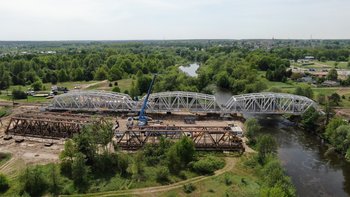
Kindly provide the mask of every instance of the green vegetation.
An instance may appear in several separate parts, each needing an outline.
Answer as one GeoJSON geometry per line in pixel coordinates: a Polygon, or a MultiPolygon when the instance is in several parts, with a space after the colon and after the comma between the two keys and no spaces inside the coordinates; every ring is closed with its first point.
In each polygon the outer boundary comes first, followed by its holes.
{"type": "Polygon", "coordinates": [[[333,117],[329,122],[326,127],[324,134],[325,139],[335,148],[335,150],[345,156],[346,160],[350,161],[350,126],[348,122],[339,117],[333,117]]]}
{"type": "Polygon", "coordinates": [[[7,178],[7,177],[2,174],[0,174],[0,194],[3,193],[8,190],[9,186],[9,182],[7,178]]]}
{"type": "Polygon", "coordinates": [[[216,170],[223,168],[225,164],[224,160],[213,155],[209,154],[200,154],[195,152],[193,142],[188,137],[184,137],[180,140],[174,143],[166,139],[162,138],[159,145],[148,144],[141,150],[131,154],[126,154],[119,151],[117,147],[114,147],[112,142],[113,132],[109,124],[94,125],[86,126],[81,133],[66,141],[64,149],[60,155],[60,163],[34,166],[29,167],[24,170],[19,177],[12,181],[9,188],[4,195],[13,196],[25,194],[33,196],[85,193],[137,188],[154,186],[173,183],[202,174],[211,174],[216,170]]]}
{"type": "Polygon", "coordinates": [[[320,116],[318,111],[313,107],[311,107],[301,116],[302,120],[301,122],[304,128],[309,131],[315,130],[317,127],[318,120],[320,116]]]}
{"type": "Polygon", "coordinates": [[[249,144],[254,146],[256,142],[256,136],[258,136],[259,132],[261,128],[261,127],[258,122],[257,119],[253,118],[249,118],[244,124],[245,128],[245,132],[247,137],[249,140],[249,144]]]}
{"type": "MultiPolygon", "coordinates": [[[[11,114],[11,108],[9,107],[0,107],[0,118],[7,116],[10,114],[11,114]]],[[[1,159],[1,154],[0,157],[1,159]]]]}
{"type": "Polygon", "coordinates": [[[229,158],[230,163],[234,163],[234,167],[228,171],[218,176],[209,177],[209,178],[201,182],[189,183],[184,184],[182,188],[172,190],[156,195],[163,196],[183,196],[189,193],[194,196],[272,196],[296,196],[296,192],[289,177],[285,175],[285,173],[281,165],[276,156],[276,143],[273,137],[264,135],[257,139],[257,145],[259,148],[258,154],[247,154],[238,158],[229,158]],[[266,155],[265,159],[261,160],[259,155],[266,155]],[[275,144],[272,147],[269,143],[275,144]]]}

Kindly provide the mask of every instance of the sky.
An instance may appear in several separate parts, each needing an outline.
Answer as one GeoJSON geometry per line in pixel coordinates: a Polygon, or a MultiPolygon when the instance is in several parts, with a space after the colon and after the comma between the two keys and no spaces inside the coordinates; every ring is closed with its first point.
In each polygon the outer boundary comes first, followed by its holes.
{"type": "Polygon", "coordinates": [[[142,40],[197,39],[269,39],[273,38],[278,39],[350,39],[350,0],[0,0],[0,40],[142,40]]]}

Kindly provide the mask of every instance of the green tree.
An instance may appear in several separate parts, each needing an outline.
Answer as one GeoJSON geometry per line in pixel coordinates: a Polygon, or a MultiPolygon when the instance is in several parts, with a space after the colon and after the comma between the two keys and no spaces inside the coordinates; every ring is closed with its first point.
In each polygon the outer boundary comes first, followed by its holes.
{"type": "Polygon", "coordinates": [[[336,81],[338,77],[338,74],[336,69],[334,68],[333,68],[330,70],[329,71],[327,75],[327,79],[330,80],[336,81]]]}
{"type": "Polygon", "coordinates": [[[245,123],[246,135],[251,142],[252,140],[252,143],[255,143],[255,137],[259,131],[260,131],[261,127],[258,122],[257,119],[253,118],[249,118],[245,123]]]}
{"type": "Polygon", "coordinates": [[[15,90],[17,89],[13,89],[12,91],[12,95],[13,99],[27,99],[27,94],[23,91],[19,89],[15,90]]]}
{"type": "Polygon", "coordinates": [[[117,65],[113,65],[111,69],[110,70],[108,77],[109,80],[112,81],[118,80],[122,79],[123,75],[123,70],[117,65]]]}
{"type": "Polygon", "coordinates": [[[39,91],[43,89],[43,82],[42,84],[41,80],[37,80],[39,81],[34,81],[36,82],[32,83],[31,87],[35,90],[33,91],[39,91]]]}
{"type": "Polygon", "coordinates": [[[116,87],[113,87],[112,91],[115,92],[121,92],[120,88],[118,86],[114,86],[116,87]]]}
{"type": "Polygon", "coordinates": [[[339,105],[339,102],[341,102],[341,99],[339,94],[338,93],[335,93],[331,94],[328,98],[331,105],[339,105]]]}
{"type": "Polygon", "coordinates": [[[319,114],[317,110],[313,107],[309,107],[306,112],[301,116],[302,120],[301,122],[305,129],[310,130],[317,128],[316,126],[318,118],[319,118],[319,114]]]}
{"type": "Polygon", "coordinates": [[[106,68],[104,66],[100,66],[102,67],[99,67],[95,73],[94,78],[96,80],[103,80],[107,79],[108,74],[106,68]]]}
{"type": "Polygon", "coordinates": [[[48,187],[48,183],[43,172],[42,171],[38,166],[34,166],[36,167],[32,167],[26,168],[26,169],[22,175],[21,175],[19,180],[21,180],[21,189],[22,191],[27,193],[31,196],[42,196],[48,187]]]}
{"type": "Polygon", "coordinates": [[[299,86],[295,89],[294,94],[307,97],[311,99],[313,98],[313,91],[310,86],[299,86]]]}
{"type": "Polygon", "coordinates": [[[163,167],[159,167],[156,172],[156,180],[160,183],[168,182],[169,180],[169,172],[168,168],[161,166],[163,167]]]}
{"type": "Polygon", "coordinates": [[[62,174],[67,175],[65,176],[71,177],[72,175],[72,167],[74,158],[77,154],[78,152],[73,140],[69,139],[65,142],[64,146],[64,150],[60,153],[60,158],[61,162],[60,165],[62,174]]]}
{"type": "Polygon", "coordinates": [[[331,144],[339,151],[345,154],[348,148],[349,148],[350,142],[350,126],[348,125],[342,125],[338,127],[335,132],[334,138],[331,138],[331,144]]]}
{"type": "Polygon", "coordinates": [[[85,164],[86,161],[85,156],[84,154],[78,153],[75,158],[72,164],[72,177],[74,184],[77,188],[80,191],[84,191],[86,190],[89,183],[89,179],[88,177],[90,172],[90,168],[85,164]]]}
{"type": "Polygon", "coordinates": [[[260,162],[264,164],[266,160],[266,159],[269,155],[273,155],[277,153],[277,143],[275,139],[272,136],[268,135],[263,135],[258,138],[257,143],[258,157],[260,162]]]}
{"type": "Polygon", "coordinates": [[[221,88],[228,89],[230,88],[230,81],[229,77],[226,72],[222,72],[218,74],[217,73],[216,78],[215,76],[217,86],[221,88]]]}
{"type": "Polygon", "coordinates": [[[167,157],[168,165],[169,170],[174,173],[177,173],[182,169],[186,167],[188,163],[194,160],[194,156],[195,150],[193,141],[189,138],[185,136],[181,140],[176,142],[175,144],[171,146],[167,153],[167,157]]]}
{"type": "Polygon", "coordinates": [[[144,178],[145,168],[144,170],[144,165],[143,160],[144,162],[144,157],[143,152],[139,151],[140,152],[137,152],[131,165],[131,170],[130,170],[132,174],[132,178],[138,181],[140,181],[144,178]]]}
{"type": "Polygon", "coordinates": [[[84,70],[80,67],[76,68],[75,68],[72,73],[72,80],[75,81],[80,81],[84,80],[84,75],[83,77],[84,73],[84,70]]]}
{"type": "Polygon", "coordinates": [[[338,127],[342,125],[346,125],[347,124],[343,119],[339,117],[334,117],[336,118],[331,119],[327,125],[325,131],[325,133],[324,134],[327,139],[331,141],[336,138],[336,132],[335,132],[338,127]]]}
{"type": "Polygon", "coordinates": [[[58,168],[57,167],[56,165],[52,164],[50,166],[49,183],[49,189],[50,193],[51,193],[55,196],[57,196],[60,192],[62,188],[62,183],[58,168]]]}
{"type": "Polygon", "coordinates": [[[69,81],[69,77],[66,71],[67,70],[62,69],[61,70],[60,69],[58,73],[58,77],[57,77],[59,82],[62,82],[69,81]]]}
{"type": "Polygon", "coordinates": [[[324,104],[326,103],[326,96],[324,94],[320,93],[317,95],[317,101],[318,103],[323,105],[324,104]]]}
{"type": "Polygon", "coordinates": [[[348,148],[345,155],[345,159],[349,162],[350,162],[350,148],[348,148]]]}

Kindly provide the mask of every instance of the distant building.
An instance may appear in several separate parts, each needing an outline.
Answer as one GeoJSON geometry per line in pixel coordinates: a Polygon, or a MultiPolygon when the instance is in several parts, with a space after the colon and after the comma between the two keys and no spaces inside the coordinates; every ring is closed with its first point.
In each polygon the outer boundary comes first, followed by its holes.
{"type": "Polygon", "coordinates": [[[305,56],[304,60],[314,60],[315,59],[314,56],[305,56]]]}
{"type": "Polygon", "coordinates": [[[322,85],[322,86],[331,87],[339,86],[340,84],[340,83],[336,81],[327,80],[323,82],[322,85]]]}
{"type": "Polygon", "coordinates": [[[299,82],[313,83],[317,83],[316,82],[311,76],[304,76],[306,77],[302,77],[296,80],[299,82]]]}

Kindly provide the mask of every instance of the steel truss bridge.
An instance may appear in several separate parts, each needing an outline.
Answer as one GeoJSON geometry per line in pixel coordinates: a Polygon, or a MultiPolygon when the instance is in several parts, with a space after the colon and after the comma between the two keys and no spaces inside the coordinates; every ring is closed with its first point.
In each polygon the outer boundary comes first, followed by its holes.
{"type": "MultiPolygon", "coordinates": [[[[150,113],[167,112],[219,113],[222,114],[241,113],[246,114],[290,114],[299,115],[303,113],[310,107],[317,107],[314,101],[306,97],[291,94],[266,92],[237,95],[233,96],[224,104],[219,104],[214,95],[191,92],[175,91],[171,92],[166,92],[154,93],[150,95],[146,112],[150,113]]],[[[144,98],[139,101],[133,101],[130,96],[126,94],[105,92],[101,91],[71,91],[71,92],[54,97],[52,101],[47,108],[49,110],[87,111],[102,111],[125,112],[138,112],[141,108],[144,98]]]]}
{"type": "Polygon", "coordinates": [[[210,150],[237,151],[244,152],[243,140],[238,137],[231,131],[230,127],[206,126],[167,126],[154,126],[132,127],[129,128],[124,132],[119,133],[117,140],[117,146],[125,150],[136,150],[142,148],[146,144],[158,144],[161,136],[168,139],[172,140],[176,140],[180,139],[184,136],[188,136],[194,143],[196,150],[210,150]]]}

